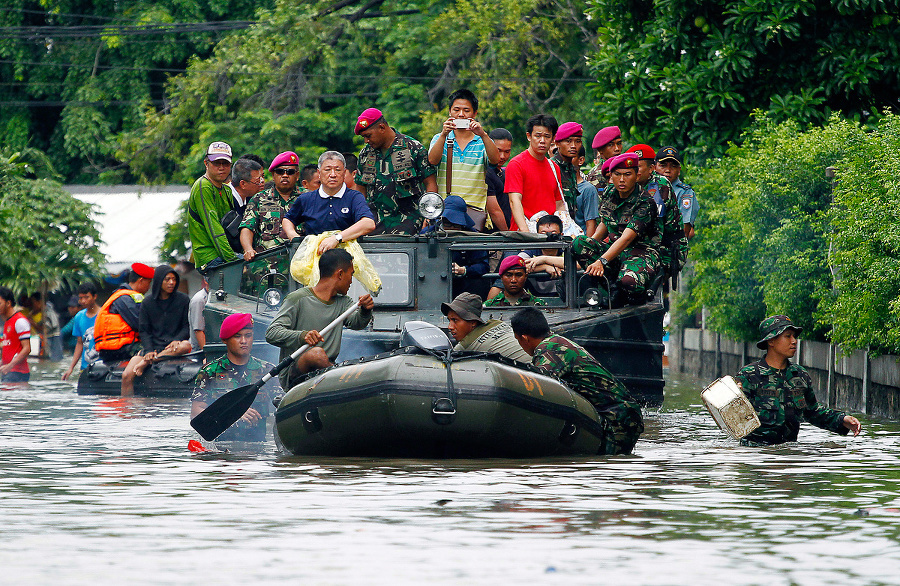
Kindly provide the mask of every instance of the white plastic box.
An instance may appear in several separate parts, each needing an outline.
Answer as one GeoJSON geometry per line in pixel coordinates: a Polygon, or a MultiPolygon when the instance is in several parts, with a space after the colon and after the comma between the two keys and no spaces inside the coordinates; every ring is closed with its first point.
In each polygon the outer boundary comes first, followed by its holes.
{"type": "Polygon", "coordinates": [[[732,437],[739,440],[761,426],[757,413],[734,379],[729,375],[718,379],[706,387],[701,393],[701,398],[718,426],[732,437]]]}

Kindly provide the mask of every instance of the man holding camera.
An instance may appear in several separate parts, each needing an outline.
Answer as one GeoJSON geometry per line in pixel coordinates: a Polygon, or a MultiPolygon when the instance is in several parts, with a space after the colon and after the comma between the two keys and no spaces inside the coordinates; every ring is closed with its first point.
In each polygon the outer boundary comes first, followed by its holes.
{"type": "Polygon", "coordinates": [[[472,92],[466,89],[459,89],[449,96],[449,118],[444,121],[441,132],[435,135],[431,141],[428,154],[428,162],[438,167],[437,182],[438,193],[445,198],[450,194],[462,197],[468,206],[487,213],[492,216],[501,213],[495,199],[491,202],[497,209],[488,209],[487,188],[485,175],[488,162],[494,166],[499,162],[500,156],[498,149],[476,118],[478,111],[478,100],[472,92]],[[452,148],[453,158],[448,165],[447,152],[452,148]],[[449,194],[448,191],[448,166],[450,170],[449,194]]]}

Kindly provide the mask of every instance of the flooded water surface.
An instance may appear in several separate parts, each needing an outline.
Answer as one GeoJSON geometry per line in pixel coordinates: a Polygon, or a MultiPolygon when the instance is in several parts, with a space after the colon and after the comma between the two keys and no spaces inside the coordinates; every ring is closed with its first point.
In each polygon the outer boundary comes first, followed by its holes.
{"type": "Polygon", "coordinates": [[[864,420],[864,433],[854,440],[804,426],[798,443],[768,448],[742,448],[718,430],[698,399],[699,381],[669,377],[663,408],[645,414],[646,429],[633,456],[533,461],[416,461],[303,458],[278,454],[272,441],[254,452],[193,454],[186,447],[196,436],[188,425],[189,400],[126,399],[77,396],[71,383],[57,382],[63,366],[44,363],[34,367],[32,384],[0,386],[4,409],[0,414],[2,523],[0,529],[1,583],[14,584],[261,584],[266,583],[361,584],[900,584],[900,423],[864,420]]]}

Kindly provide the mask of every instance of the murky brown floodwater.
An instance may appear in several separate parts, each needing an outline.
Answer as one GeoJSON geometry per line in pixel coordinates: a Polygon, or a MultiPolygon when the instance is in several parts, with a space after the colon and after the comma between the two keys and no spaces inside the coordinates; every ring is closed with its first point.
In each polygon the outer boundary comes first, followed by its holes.
{"type": "Polygon", "coordinates": [[[664,407],[646,415],[647,429],[632,457],[529,461],[410,461],[300,458],[278,455],[271,441],[258,453],[190,454],[189,400],[108,399],[76,396],[73,384],[58,382],[61,365],[38,365],[31,385],[2,385],[0,500],[3,514],[0,529],[1,584],[245,584],[282,583],[325,584],[856,584],[900,584],[900,423],[864,420],[864,436],[847,439],[804,425],[799,443],[775,448],[744,448],[725,438],[699,403],[697,380],[669,379],[664,407]]]}

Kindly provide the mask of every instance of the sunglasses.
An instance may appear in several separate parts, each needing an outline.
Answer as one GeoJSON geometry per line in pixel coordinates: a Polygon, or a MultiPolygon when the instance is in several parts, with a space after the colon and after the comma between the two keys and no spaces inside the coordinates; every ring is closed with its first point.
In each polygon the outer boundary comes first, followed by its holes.
{"type": "Polygon", "coordinates": [[[273,170],[273,173],[277,175],[286,175],[291,176],[299,172],[295,169],[277,168],[273,170]]]}

